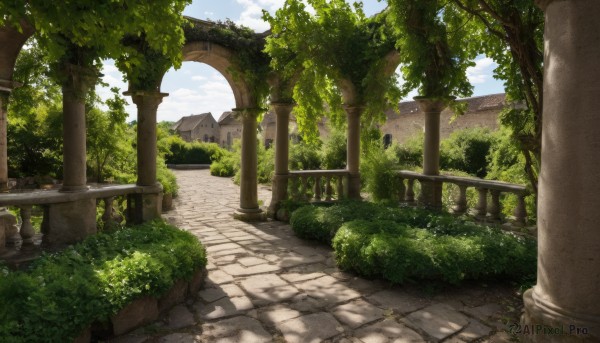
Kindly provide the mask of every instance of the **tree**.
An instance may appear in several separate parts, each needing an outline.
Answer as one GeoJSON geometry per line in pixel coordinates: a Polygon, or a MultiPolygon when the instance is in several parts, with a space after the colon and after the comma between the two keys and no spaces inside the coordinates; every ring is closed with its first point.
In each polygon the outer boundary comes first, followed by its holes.
{"type": "Polygon", "coordinates": [[[471,40],[476,40],[480,42],[477,52],[484,53],[495,61],[498,65],[495,71],[495,77],[504,80],[508,100],[517,104],[522,103],[526,106],[513,106],[504,111],[501,117],[502,124],[510,128],[512,135],[525,159],[525,171],[533,190],[537,195],[537,182],[541,160],[541,137],[543,106],[543,31],[544,19],[543,12],[530,0],[452,0],[451,3],[461,10],[452,12],[471,30],[471,40]]]}
{"type": "Polygon", "coordinates": [[[314,8],[315,13],[311,16],[303,2],[288,0],[280,10],[273,16],[265,12],[264,17],[270,24],[272,33],[267,39],[266,51],[271,57],[271,67],[286,80],[296,80],[292,98],[299,105],[294,109],[299,129],[306,140],[314,140],[317,135],[316,123],[327,107],[331,121],[339,127],[345,120],[345,114],[342,110],[342,91],[351,91],[355,94],[353,102],[345,105],[365,106],[365,112],[362,117],[364,126],[369,126],[370,122],[383,119],[383,112],[388,102],[397,103],[400,97],[394,72],[395,64],[388,73],[390,66],[388,56],[395,53],[394,47],[395,41],[391,32],[385,24],[385,15],[379,15],[372,18],[366,18],[360,5],[355,4],[353,8],[342,0],[309,0],[308,4],[314,8]]]}

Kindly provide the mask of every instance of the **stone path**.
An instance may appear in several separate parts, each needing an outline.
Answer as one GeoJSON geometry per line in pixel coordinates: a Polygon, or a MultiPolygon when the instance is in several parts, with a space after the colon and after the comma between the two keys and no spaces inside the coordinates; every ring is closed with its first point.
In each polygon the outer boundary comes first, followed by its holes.
{"type": "MultiPolygon", "coordinates": [[[[509,342],[511,337],[505,332],[508,324],[518,321],[522,305],[520,299],[508,285],[464,285],[460,287],[440,290],[420,290],[418,285],[399,287],[380,281],[369,281],[337,269],[331,250],[328,246],[302,240],[295,237],[289,225],[278,222],[246,223],[234,220],[232,214],[238,204],[239,188],[228,179],[212,177],[207,170],[175,171],[180,187],[180,195],[175,201],[175,209],[163,215],[170,221],[195,234],[207,248],[209,272],[206,285],[196,298],[187,299],[186,303],[175,307],[162,319],[133,333],[110,341],[120,343],[165,342],[281,342],[296,343],[337,342],[341,343],[468,342],[509,342]]],[[[261,186],[258,199],[270,200],[270,190],[261,186]]]]}

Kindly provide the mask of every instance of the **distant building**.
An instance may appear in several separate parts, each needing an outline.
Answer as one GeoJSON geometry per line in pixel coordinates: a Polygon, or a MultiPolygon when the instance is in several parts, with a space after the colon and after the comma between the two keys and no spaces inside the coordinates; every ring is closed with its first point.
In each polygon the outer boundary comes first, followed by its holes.
{"type": "Polygon", "coordinates": [[[234,112],[228,111],[230,112],[223,112],[218,121],[219,128],[220,146],[226,148],[231,148],[235,139],[241,139],[242,127],[241,121],[235,116],[234,112]]]}
{"type": "Polygon", "coordinates": [[[204,114],[192,115],[183,117],[173,125],[172,129],[184,140],[190,142],[196,141],[207,142],[218,142],[219,138],[219,126],[213,117],[211,113],[202,113],[204,114]]]}
{"type": "MultiPolygon", "coordinates": [[[[261,123],[261,127],[263,134],[264,140],[264,144],[266,147],[270,146],[274,141],[276,133],[276,116],[274,111],[270,110],[265,114],[261,123]]],[[[291,139],[294,139],[298,137],[298,131],[296,118],[293,112],[290,114],[289,123],[289,134],[291,139]]],[[[325,117],[318,122],[317,127],[319,132],[319,136],[323,139],[327,138],[329,134],[329,128],[327,124],[327,118],[325,117]]]]}
{"type": "MultiPolygon", "coordinates": [[[[506,105],[505,103],[506,97],[504,93],[500,93],[463,99],[457,101],[467,103],[467,108],[464,114],[456,117],[454,113],[451,109],[447,108],[441,113],[440,124],[440,139],[446,138],[454,131],[467,128],[480,127],[496,130],[499,128],[498,119],[498,115],[506,105]]],[[[399,114],[391,108],[385,111],[387,119],[380,127],[383,136],[384,144],[390,144],[394,142],[404,143],[408,139],[419,133],[424,131],[424,115],[419,108],[416,101],[406,101],[399,104],[399,114]]]]}

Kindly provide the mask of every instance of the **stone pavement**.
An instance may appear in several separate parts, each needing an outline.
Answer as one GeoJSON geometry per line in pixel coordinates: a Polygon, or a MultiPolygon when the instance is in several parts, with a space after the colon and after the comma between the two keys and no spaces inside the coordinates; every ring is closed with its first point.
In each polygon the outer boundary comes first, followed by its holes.
{"type": "MultiPolygon", "coordinates": [[[[336,268],[331,248],[325,245],[296,238],[289,225],[274,221],[258,223],[246,223],[234,220],[231,216],[238,204],[239,188],[227,178],[211,177],[207,169],[187,171],[175,171],[180,187],[179,197],[175,201],[175,209],[164,214],[168,220],[196,235],[207,248],[209,272],[205,288],[184,304],[175,307],[163,318],[147,327],[110,341],[120,343],[166,342],[277,342],[300,343],[333,342],[345,343],[464,342],[509,342],[511,337],[505,331],[508,324],[518,321],[522,306],[521,299],[509,285],[472,284],[435,290],[421,290],[418,285],[399,287],[380,281],[371,281],[343,272],[336,268]]],[[[260,187],[259,197],[266,206],[271,192],[265,187],[260,187]]]]}

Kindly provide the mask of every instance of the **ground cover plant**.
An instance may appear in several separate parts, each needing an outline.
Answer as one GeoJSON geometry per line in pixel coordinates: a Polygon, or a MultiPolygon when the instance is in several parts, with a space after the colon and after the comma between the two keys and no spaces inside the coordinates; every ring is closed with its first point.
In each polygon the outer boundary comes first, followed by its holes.
{"type": "Polygon", "coordinates": [[[103,322],[132,301],[143,296],[160,296],[179,279],[190,279],[196,269],[206,266],[206,253],[199,241],[191,234],[159,221],[134,227],[120,229],[110,233],[101,233],[87,239],[83,242],[58,253],[44,255],[25,271],[12,272],[5,268],[0,268],[0,342],[60,342],[71,341],[80,334],[83,329],[95,321],[103,322]]]}
{"type": "Polygon", "coordinates": [[[290,224],[299,237],[330,243],[334,250],[338,266],[344,270],[350,270],[366,277],[379,277],[397,283],[427,280],[456,284],[464,280],[475,280],[500,278],[518,281],[530,280],[536,274],[536,242],[532,239],[519,236],[446,214],[408,207],[394,207],[366,202],[349,201],[329,206],[304,206],[292,213],[290,224]]]}

